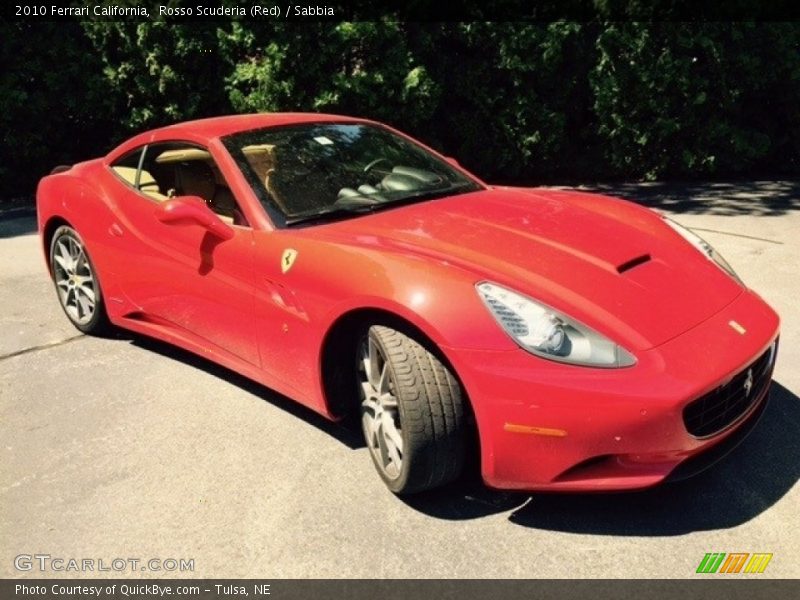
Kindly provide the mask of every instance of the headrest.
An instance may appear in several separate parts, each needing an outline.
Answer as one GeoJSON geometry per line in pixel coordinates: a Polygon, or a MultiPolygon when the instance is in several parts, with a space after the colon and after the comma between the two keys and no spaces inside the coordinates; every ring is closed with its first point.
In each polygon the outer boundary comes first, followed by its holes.
{"type": "Polygon", "coordinates": [[[216,188],[216,179],[213,171],[207,163],[200,161],[191,161],[180,164],[180,185],[181,193],[185,195],[193,195],[198,196],[207,201],[213,200],[216,188]]]}

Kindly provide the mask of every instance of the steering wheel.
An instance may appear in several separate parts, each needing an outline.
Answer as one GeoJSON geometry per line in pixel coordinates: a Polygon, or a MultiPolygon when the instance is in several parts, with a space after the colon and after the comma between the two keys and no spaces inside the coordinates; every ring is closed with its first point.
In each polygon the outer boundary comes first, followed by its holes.
{"type": "Polygon", "coordinates": [[[372,161],[365,166],[363,170],[365,174],[372,170],[374,167],[383,162],[389,163],[389,159],[382,157],[372,161]]]}

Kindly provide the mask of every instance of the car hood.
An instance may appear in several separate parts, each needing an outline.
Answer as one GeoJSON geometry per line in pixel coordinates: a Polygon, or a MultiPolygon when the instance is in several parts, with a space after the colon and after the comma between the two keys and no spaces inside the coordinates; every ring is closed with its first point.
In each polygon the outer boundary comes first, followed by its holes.
{"type": "Polygon", "coordinates": [[[722,309],[742,292],[741,286],[677,235],[656,213],[626,201],[588,193],[542,189],[494,188],[392,209],[320,228],[353,244],[414,254],[470,271],[477,282],[486,279],[513,288],[570,315],[632,349],[641,350],[654,347],[690,329],[722,309]]]}

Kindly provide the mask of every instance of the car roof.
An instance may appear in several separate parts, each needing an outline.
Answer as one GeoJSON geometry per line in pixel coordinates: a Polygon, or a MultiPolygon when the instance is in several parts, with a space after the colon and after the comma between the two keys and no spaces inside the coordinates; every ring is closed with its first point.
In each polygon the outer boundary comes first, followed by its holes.
{"type": "Polygon", "coordinates": [[[258,113],[221,116],[181,122],[142,132],[123,142],[109,152],[104,158],[104,162],[108,164],[134,149],[142,145],[159,141],[178,140],[194,142],[209,146],[214,139],[241,132],[279,126],[308,123],[342,122],[353,123],[375,123],[369,120],[342,115],[319,113],[277,113],[258,113]]]}
{"type": "Polygon", "coordinates": [[[206,118],[178,123],[157,129],[150,132],[163,134],[169,137],[179,137],[181,133],[187,132],[210,139],[245,131],[269,127],[316,122],[364,122],[365,120],[341,115],[314,113],[253,113],[206,118]]]}

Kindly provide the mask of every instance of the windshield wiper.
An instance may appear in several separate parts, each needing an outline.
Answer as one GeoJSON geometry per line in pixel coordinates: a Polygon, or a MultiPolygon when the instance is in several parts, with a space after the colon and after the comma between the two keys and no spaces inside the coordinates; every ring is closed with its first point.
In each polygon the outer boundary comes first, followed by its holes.
{"type": "Polygon", "coordinates": [[[447,196],[474,185],[470,181],[465,183],[445,189],[427,190],[412,194],[393,200],[368,204],[339,205],[331,207],[309,215],[297,215],[286,219],[286,225],[305,224],[316,222],[325,222],[360,215],[373,213],[382,210],[425,201],[447,196]]]}
{"type": "Polygon", "coordinates": [[[336,206],[316,212],[312,214],[288,217],[285,221],[286,225],[293,225],[303,223],[319,222],[330,221],[373,212],[380,204],[376,203],[374,204],[365,204],[343,205],[336,206]]]}
{"type": "Polygon", "coordinates": [[[381,207],[389,207],[425,201],[451,195],[462,191],[464,188],[473,186],[472,182],[465,182],[445,189],[425,190],[404,196],[395,200],[385,202],[380,204],[381,207]]]}

